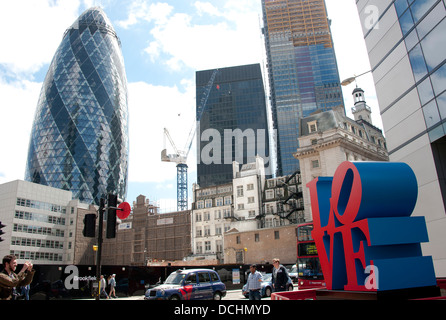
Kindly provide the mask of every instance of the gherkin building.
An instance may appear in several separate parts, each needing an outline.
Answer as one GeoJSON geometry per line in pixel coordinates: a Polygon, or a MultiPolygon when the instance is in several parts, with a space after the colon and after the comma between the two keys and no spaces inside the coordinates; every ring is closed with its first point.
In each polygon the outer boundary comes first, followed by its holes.
{"type": "Polygon", "coordinates": [[[125,200],[127,187],[129,149],[128,120],[127,83],[120,41],[109,19],[101,8],[95,7],[85,11],[65,33],[47,72],[40,94],[32,128],[26,167],[25,180],[73,192],[73,198],[86,203],[99,204],[99,199],[111,192],[125,200]]]}

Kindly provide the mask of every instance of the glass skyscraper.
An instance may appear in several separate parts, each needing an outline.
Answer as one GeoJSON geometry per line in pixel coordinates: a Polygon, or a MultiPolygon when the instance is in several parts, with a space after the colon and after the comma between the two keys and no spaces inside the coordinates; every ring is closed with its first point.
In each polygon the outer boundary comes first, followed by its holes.
{"type": "Polygon", "coordinates": [[[343,99],[336,59],[324,0],[262,0],[264,28],[263,30],[267,55],[273,123],[273,127],[277,130],[277,175],[289,175],[299,169],[299,162],[292,156],[298,147],[299,119],[307,116],[317,110],[325,111],[343,104],[343,99]]]}
{"type": "Polygon", "coordinates": [[[196,72],[196,87],[197,121],[199,128],[197,128],[197,148],[198,152],[197,177],[200,188],[232,182],[233,176],[232,160],[243,164],[256,162],[256,154],[264,158],[265,172],[269,176],[271,163],[269,147],[269,134],[264,85],[260,64],[248,65],[201,71],[196,72]]]}
{"type": "Polygon", "coordinates": [[[127,186],[129,148],[128,125],[127,82],[119,39],[110,21],[101,8],[95,7],[84,12],[65,33],[52,61],[42,87],[36,111],[31,134],[25,176],[25,180],[73,192],[73,197],[79,199],[83,202],[99,204],[99,199],[109,192],[116,193],[120,198],[125,199],[127,186]]]}
{"type": "Polygon", "coordinates": [[[430,241],[422,244],[423,254],[432,255],[437,278],[446,277],[446,254],[444,249],[446,224],[446,59],[446,2],[442,0],[399,0],[376,1],[358,0],[356,2],[367,47],[386,138],[390,161],[408,163],[416,174],[418,185],[418,197],[417,204],[412,215],[425,217],[430,241]]]}

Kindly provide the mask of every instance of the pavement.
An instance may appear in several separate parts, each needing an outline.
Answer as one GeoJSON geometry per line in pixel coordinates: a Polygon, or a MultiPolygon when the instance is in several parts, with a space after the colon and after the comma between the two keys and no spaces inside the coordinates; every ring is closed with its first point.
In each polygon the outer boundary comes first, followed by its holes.
{"type": "MultiPolygon", "coordinates": [[[[236,289],[234,290],[227,290],[227,294],[226,295],[222,300],[249,300],[243,296],[241,292],[241,289],[236,289]]],[[[144,296],[142,295],[134,295],[136,296],[122,297],[106,299],[102,298],[99,300],[112,301],[125,301],[140,300],[144,300],[144,296]]],[[[94,301],[96,299],[92,298],[84,298],[82,299],[75,299],[78,300],[90,300],[94,301]]],[[[262,298],[262,300],[270,300],[270,297],[265,297],[267,298],[262,298]]]]}

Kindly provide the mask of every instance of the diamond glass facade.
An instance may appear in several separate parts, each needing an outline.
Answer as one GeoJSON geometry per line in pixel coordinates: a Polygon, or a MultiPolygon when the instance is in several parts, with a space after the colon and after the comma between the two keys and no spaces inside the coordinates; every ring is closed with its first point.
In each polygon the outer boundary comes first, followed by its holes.
{"type": "Polygon", "coordinates": [[[307,116],[317,110],[325,111],[343,104],[343,99],[336,59],[324,0],[262,0],[265,42],[268,64],[273,123],[274,129],[277,129],[277,175],[290,175],[300,168],[298,162],[293,156],[298,147],[299,119],[307,116]]]}
{"type": "Polygon", "coordinates": [[[129,148],[128,127],[127,80],[119,40],[106,14],[99,8],[91,8],[83,13],[65,33],[62,41],[52,61],[42,87],[32,128],[25,176],[25,180],[73,192],[73,197],[87,203],[99,204],[99,199],[109,192],[117,193],[120,198],[125,199],[127,186],[129,148]]]}

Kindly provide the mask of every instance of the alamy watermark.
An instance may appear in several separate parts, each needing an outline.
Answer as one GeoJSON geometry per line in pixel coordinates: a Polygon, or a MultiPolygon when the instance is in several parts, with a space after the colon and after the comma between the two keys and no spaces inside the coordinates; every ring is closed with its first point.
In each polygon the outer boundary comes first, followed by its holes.
{"type": "Polygon", "coordinates": [[[79,282],[82,281],[95,281],[98,279],[94,276],[86,276],[80,277],[78,268],[74,265],[70,265],[66,267],[65,266],[64,274],[69,274],[66,278],[64,282],[65,287],[67,290],[74,289],[79,289],[79,282]]]}
{"type": "Polygon", "coordinates": [[[378,290],[379,276],[379,274],[378,267],[373,265],[367,265],[364,272],[366,274],[368,274],[364,282],[364,285],[367,290],[378,290]]]}
{"type": "MultiPolygon", "coordinates": [[[[259,129],[255,130],[250,128],[243,130],[238,128],[234,129],[224,129],[223,134],[218,130],[214,128],[209,128],[200,133],[200,122],[197,122],[197,146],[203,146],[197,148],[197,164],[231,164],[235,161],[243,164],[245,151],[246,151],[246,159],[255,159],[256,155],[264,159],[265,170],[271,166],[270,156],[271,151],[267,156],[267,150],[269,150],[269,140],[267,129],[259,129]],[[208,142],[203,145],[202,142],[208,142]]],[[[277,131],[274,128],[274,133],[277,131]]]]}
{"type": "Polygon", "coordinates": [[[367,5],[364,9],[364,15],[365,13],[363,24],[365,29],[369,30],[374,29],[379,29],[379,18],[380,16],[378,7],[374,5],[367,5]]]}

